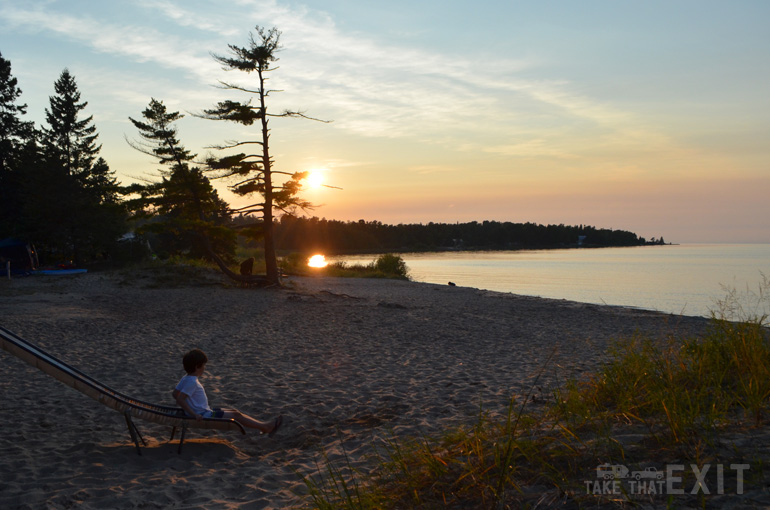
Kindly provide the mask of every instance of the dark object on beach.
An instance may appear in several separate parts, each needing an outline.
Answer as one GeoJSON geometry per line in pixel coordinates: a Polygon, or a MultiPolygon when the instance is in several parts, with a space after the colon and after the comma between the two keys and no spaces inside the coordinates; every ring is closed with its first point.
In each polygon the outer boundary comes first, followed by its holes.
{"type": "Polygon", "coordinates": [[[457,285],[453,282],[449,281],[448,284],[450,286],[455,286],[457,285]]]}
{"type": "Polygon", "coordinates": [[[5,268],[7,261],[11,263],[10,269],[13,274],[25,274],[30,271],[34,271],[39,265],[37,254],[33,245],[27,242],[11,238],[0,240],[0,258],[3,262],[3,268],[5,268]]]}
{"type": "Polygon", "coordinates": [[[399,303],[385,302],[381,302],[377,304],[379,305],[377,306],[387,308],[394,309],[405,309],[409,308],[399,303]]]}
{"type": "Polygon", "coordinates": [[[253,272],[254,258],[250,257],[240,264],[240,275],[252,275],[253,272]]]}

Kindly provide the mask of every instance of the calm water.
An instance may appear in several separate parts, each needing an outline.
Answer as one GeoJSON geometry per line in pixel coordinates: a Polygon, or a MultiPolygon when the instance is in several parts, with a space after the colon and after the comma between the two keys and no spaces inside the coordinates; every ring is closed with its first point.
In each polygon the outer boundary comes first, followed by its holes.
{"type": "MultiPolygon", "coordinates": [[[[707,316],[717,308],[717,301],[726,297],[725,286],[743,292],[747,289],[757,292],[763,273],[770,277],[770,244],[736,245],[716,244],[702,245],[652,246],[625,248],[513,251],[419,253],[402,254],[415,281],[443,284],[452,281],[458,285],[518,294],[570,300],[589,303],[627,306],[687,315],[707,316]]],[[[331,260],[370,263],[375,256],[336,257],[331,260]]]]}

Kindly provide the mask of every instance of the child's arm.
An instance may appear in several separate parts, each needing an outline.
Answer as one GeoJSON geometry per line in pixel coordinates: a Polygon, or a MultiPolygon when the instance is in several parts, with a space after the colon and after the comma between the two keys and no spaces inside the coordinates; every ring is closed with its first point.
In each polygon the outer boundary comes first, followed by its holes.
{"type": "Polygon", "coordinates": [[[172,393],[176,400],[177,404],[181,407],[190,415],[195,417],[195,419],[199,421],[202,420],[202,416],[196,413],[188,403],[188,395],[175,389],[172,393]]]}

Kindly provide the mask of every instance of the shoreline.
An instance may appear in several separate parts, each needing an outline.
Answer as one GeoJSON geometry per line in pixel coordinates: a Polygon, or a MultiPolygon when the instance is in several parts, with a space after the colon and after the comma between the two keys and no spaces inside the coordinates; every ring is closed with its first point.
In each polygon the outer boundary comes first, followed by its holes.
{"type": "Polygon", "coordinates": [[[355,467],[367,468],[373,445],[390,436],[415,437],[439,433],[447,428],[474,421],[481,408],[492,416],[504,414],[512,395],[526,395],[538,375],[536,395],[548,399],[552,387],[597,369],[613,339],[643,334],[655,337],[703,332],[710,320],[642,310],[532,297],[469,288],[401,281],[313,277],[289,277],[284,290],[258,290],[225,286],[219,275],[179,284],[160,274],[149,276],[124,272],[97,272],[79,276],[7,281],[0,284],[0,324],[114,389],[150,402],[170,404],[170,391],[181,376],[181,354],[194,347],[201,347],[211,359],[202,380],[213,406],[231,406],[260,419],[283,413],[285,425],[274,438],[191,430],[181,456],[176,454],[177,439],[169,444],[170,430],[152,423],[136,422],[149,444],[140,458],[134,451],[123,417],[2,351],[4,375],[0,380],[0,397],[7,407],[0,417],[0,506],[7,508],[77,505],[134,509],[143,502],[189,508],[284,508],[300,504],[305,488],[299,474],[315,474],[324,452],[333,460],[346,452],[355,467]],[[556,351],[546,370],[543,363],[556,351]]]}
{"type": "MultiPolygon", "coordinates": [[[[610,248],[595,250],[550,250],[520,254],[513,252],[491,252],[427,254],[401,254],[415,280],[443,284],[452,281],[456,284],[524,295],[570,300],[587,303],[633,307],[673,314],[711,318],[726,315],[728,319],[739,320],[741,315],[734,312],[741,307],[762,307],[761,296],[770,245],[707,245],[703,244],[660,248],[610,248]]],[[[364,258],[345,257],[338,259],[353,264],[368,260],[364,258]]]]}

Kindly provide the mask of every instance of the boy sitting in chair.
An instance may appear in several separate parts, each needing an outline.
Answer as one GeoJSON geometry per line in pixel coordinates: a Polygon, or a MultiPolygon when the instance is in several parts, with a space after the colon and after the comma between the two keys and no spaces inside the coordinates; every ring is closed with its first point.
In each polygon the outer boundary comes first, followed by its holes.
{"type": "Polygon", "coordinates": [[[245,427],[257,429],[264,434],[274,435],[282,424],[283,419],[280,415],[270,422],[261,422],[234,409],[213,409],[209,407],[208,400],[204,389],[199,380],[204,371],[208,359],[205,353],[199,349],[194,349],[183,356],[183,364],[187,375],[182,378],[175,388],[172,393],[178,405],[190,416],[198,420],[205,418],[216,418],[233,419],[245,427]]]}

